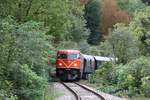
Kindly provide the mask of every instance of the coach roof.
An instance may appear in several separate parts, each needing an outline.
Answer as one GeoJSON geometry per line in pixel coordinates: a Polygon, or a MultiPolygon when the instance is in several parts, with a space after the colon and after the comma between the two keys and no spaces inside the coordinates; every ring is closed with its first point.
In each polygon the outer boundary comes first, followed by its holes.
{"type": "Polygon", "coordinates": [[[116,59],[111,57],[106,57],[98,56],[94,56],[97,61],[115,61],[116,60],[117,62],[117,57],[116,59]]]}

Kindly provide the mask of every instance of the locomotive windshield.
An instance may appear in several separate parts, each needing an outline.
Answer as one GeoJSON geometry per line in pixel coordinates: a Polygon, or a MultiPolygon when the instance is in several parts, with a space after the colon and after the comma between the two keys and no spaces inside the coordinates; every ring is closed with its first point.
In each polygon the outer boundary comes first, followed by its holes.
{"type": "Polygon", "coordinates": [[[79,54],[58,54],[58,58],[61,59],[78,59],[79,58],[79,54]]]}

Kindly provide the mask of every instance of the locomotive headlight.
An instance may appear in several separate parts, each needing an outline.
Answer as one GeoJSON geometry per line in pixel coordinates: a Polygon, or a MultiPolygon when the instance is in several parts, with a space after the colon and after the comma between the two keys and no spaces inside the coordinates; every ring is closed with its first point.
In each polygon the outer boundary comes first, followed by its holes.
{"type": "Polygon", "coordinates": [[[62,63],[59,63],[59,66],[62,66],[62,63]]]}
{"type": "Polygon", "coordinates": [[[74,66],[76,67],[77,65],[75,62],[74,66]]]}

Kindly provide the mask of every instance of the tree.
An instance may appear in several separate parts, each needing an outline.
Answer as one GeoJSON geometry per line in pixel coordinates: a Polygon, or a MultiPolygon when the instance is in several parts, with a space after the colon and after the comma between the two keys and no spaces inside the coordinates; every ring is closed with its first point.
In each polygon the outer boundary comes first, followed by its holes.
{"type": "Polygon", "coordinates": [[[58,0],[42,0],[44,1],[38,0],[2,0],[2,5],[1,3],[0,8],[4,11],[0,12],[0,16],[6,17],[7,15],[12,16],[20,23],[32,20],[40,22],[43,22],[45,27],[48,27],[49,31],[48,30],[47,34],[52,35],[56,38],[54,38],[55,43],[58,43],[63,40],[71,40],[75,41],[75,42],[83,39],[87,39],[89,32],[86,27],[86,22],[83,16],[84,14],[84,6],[80,4],[80,1],[78,0],[64,0],[66,1],[58,0]]]}
{"type": "Polygon", "coordinates": [[[72,0],[71,2],[70,0],[70,5],[71,13],[68,14],[68,18],[70,21],[70,28],[68,28],[68,32],[65,37],[67,37],[66,40],[70,40],[75,42],[78,43],[81,41],[85,40],[87,39],[90,32],[89,31],[86,27],[86,20],[84,18],[84,6],[80,4],[80,1],[78,0],[72,0]]]}
{"type": "Polygon", "coordinates": [[[149,11],[150,13],[150,7],[148,6],[144,8],[140,11],[135,13],[133,20],[130,24],[129,26],[130,30],[132,30],[134,35],[138,38],[141,43],[140,47],[139,47],[142,54],[142,55],[149,56],[150,54],[150,28],[149,30],[150,24],[150,16],[149,11]]]}
{"type": "Polygon", "coordinates": [[[132,96],[136,94],[143,94],[148,97],[150,96],[149,94],[150,92],[150,82],[149,84],[150,78],[150,74],[149,69],[150,71],[150,66],[149,57],[140,57],[140,58],[130,61],[129,63],[123,66],[121,65],[117,67],[116,67],[115,71],[116,70],[115,74],[117,75],[118,87],[125,89],[129,91],[128,95],[132,96]]]}
{"type": "MultiPolygon", "coordinates": [[[[44,88],[47,82],[48,66],[47,67],[48,58],[47,60],[48,54],[47,52],[49,48],[48,36],[45,35],[45,34],[47,30],[44,29],[42,24],[32,21],[20,24],[20,25],[15,21],[11,18],[10,17],[2,19],[1,18],[0,27],[0,41],[1,39],[0,46],[0,56],[1,56],[0,60],[0,64],[1,72],[0,70],[1,77],[0,84],[5,84],[2,86],[7,86],[10,87],[11,91],[8,91],[6,87],[6,93],[16,95],[21,99],[25,99],[32,100],[37,98],[37,96],[39,100],[43,96],[44,88]]],[[[1,88],[5,90],[5,88],[3,87],[1,88]]]]}
{"type": "Polygon", "coordinates": [[[13,82],[10,80],[8,80],[8,76],[7,72],[9,68],[8,63],[9,63],[13,55],[13,53],[11,53],[13,47],[12,45],[14,42],[14,37],[13,37],[11,32],[15,29],[15,23],[16,25],[15,21],[11,20],[13,19],[7,18],[9,19],[4,19],[0,18],[0,92],[1,96],[0,94],[0,99],[8,98],[8,99],[10,98],[15,99],[17,100],[17,96],[13,93],[13,82]],[[11,58],[9,58],[10,56],[11,58]]]}
{"type": "Polygon", "coordinates": [[[101,48],[104,48],[105,56],[113,56],[114,58],[118,58],[118,63],[122,63],[125,64],[130,60],[136,58],[138,55],[139,57],[138,43],[137,39],[135,37],[132,33],[133,32],[129,30],[125,25],[121,24],[117,24],[107,38],[107,39],[104,43],[104,45],[101,45],[101,48]]]}
{"type": "Polygon", "coordinates": [[[145,4],[144,6],[144,3],[142,3],[142,0],[117,0],[117,2],[120,7],[121,8],[128,11],[128,13],[132,16],[133,16],[135,11],[140,11],[143,7],[144,9],[145,4]]]}
{"type": "MultiPolygon", "coordinates": [[[[120,9],[118,5],[117,6],[117,1],[115,0],[103,0],[102,3],[102,29],[101,27],[103,35],[106,36],[107,36],[113,27],[113,25],[117,24],[118,23],[123,23],[128,24],[130,21],[131,20],[129,15],[127,11],[120,9]]],[[[127,0],[123,0],[125,1],[127,0]]]]}
{"type": "Polygon", "coordinates": [[[91,32],[91,33],[88,38],[88,43],[94,45],[98,45],[100,43],[102,36],[100,29],[101,17],[101,0],[89,0],[85,7],[85,18],[87,21],[87,28],[89,28],[91,32]]]}

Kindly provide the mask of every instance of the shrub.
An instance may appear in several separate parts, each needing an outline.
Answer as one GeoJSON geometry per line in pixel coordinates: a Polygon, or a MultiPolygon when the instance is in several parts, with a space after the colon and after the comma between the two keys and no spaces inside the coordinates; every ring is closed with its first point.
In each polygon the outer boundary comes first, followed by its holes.
{"type": "Polygon", "coordinates": [[[30,69],[28,65],[20,65],[14,64],[12,67],[11,72],[12,72],[11,74],[13,75],[12,78],[14,81],[14,82],[13,86],[15,91],[13,92],[17,95],[22,99],[27,100],[41,100],[42,96],[43,96],[43,92],[44,92],[47,80],[42,77],[38,76],[37,75],[37,74],[30,69]]]}
{"type": "Polygon", "coordinates": [[[18,100],[18,97],[17,96],[13,94],[13,91],[12,88],[13,90],[13,86],[12,82],[11,82],[7,80],[1,79],[0,82],[0,100],[18,100]]]}
{"type": "Polygon", "coordinates": [[[118,87],[111,85],[107,86],[109,85],[107,85],[103,86],[98,87],[98,89],[96,90],[101,91],[102,91],[106,93],[112,93],[117,90],[118,90],[118,87]]]}
{"type": "Polygon", "coordinates": [[[135,60],[130,61],[128,64],[124,65],[121,64],[117,66],[112,65],[114,64],[109,63],[105,63],[97,70],[96,71],[90,78],[90,82],[96,83],[99,84],[98,90],[100,90],[106,92],[115,94],[119,96],[127,95],[127,96],[131,97],[139,95],[145,95],[146,97],[150,97],[150,62],[150,57],[141,57],[135,60]]]}
{"type": "Polygon", "coordinates": [[[149,76],[142,78],[142,82],[141,89],[142,87],[142,92],[145,96],[150,98],[150,74],[149,76]]]}
{"type": "Polygon", "coordinates": [[[149,96],[147,95],[150,91],[149,92],[150,88],[150,61],[149,63],[150,58],[148,57],[141,57],[137,59],[130,62],[130,63],[123,66],[120,66],[116,68],[116,74],[115,74],[117,77],[117,84],[119,88],[125,89],[129,91],[128,93],[130,93],[127,95],[132,95],[133,97],[133,94],[146,94],[144,95],[149,96]]]}
{"type": "Polygon", "coordinates": [[[93,75],[92,74],[89,80],[90,82],[97,83],[106,84],[110,83],[111,79],[112,79],[111,74],[112,69],[113,71],[112,63],[108,62],[109,63],[105,63],[101,66],[100,66],[98,70],[97,69],[93,75]]]}

